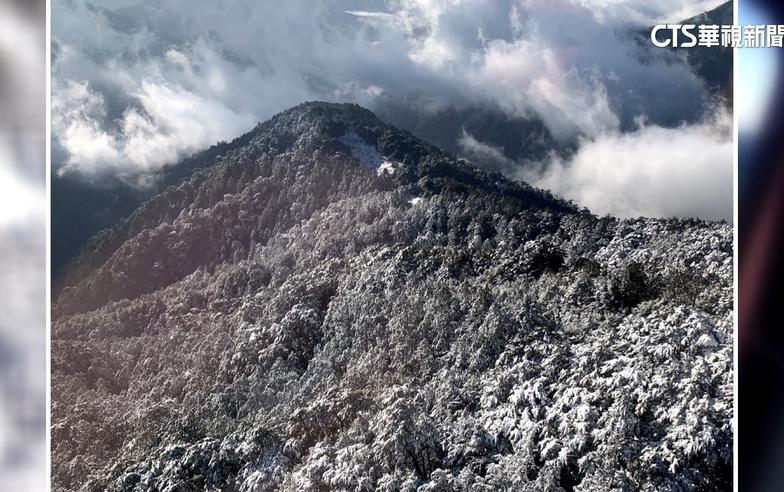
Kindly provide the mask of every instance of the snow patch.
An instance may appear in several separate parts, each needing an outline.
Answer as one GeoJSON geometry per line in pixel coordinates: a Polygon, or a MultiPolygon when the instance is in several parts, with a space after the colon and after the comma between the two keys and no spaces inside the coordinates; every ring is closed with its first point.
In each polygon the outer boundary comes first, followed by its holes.
{"type": "Polygon", "coordinates": [[[377,169],[377,175],[387,174],[391,175],[395,173],[396,168],[394,163],[390,161],[384,161],[377,169]]]}
{"type": "Polygon", "coordinates": [[[362,139],[359,135],[352,131],[345,134],[338,140],[349,148],[353,156],[359,160],[362,166],[372,170],[376,170],[383,165],[385,160],[383,156],[375,147],[370,145],[362,139]]]}
{"type": "Polygon", "coordinates": [[[378,175],[389,174],[394,174],[398,163],[386,160],[376,147],[370,145],[366,142],[355,132],[350,131],[337,139],[351,150],[352,156],[359,160],[362,166],[370,170],[375,170],[378,175]]]}
{"type": "Polygon", "coordinates": [[[697,341],[697,345],[701,347],[708,348],[715,348],[719,345],[715,338],[709,333],[703,333],[697,341]]]}

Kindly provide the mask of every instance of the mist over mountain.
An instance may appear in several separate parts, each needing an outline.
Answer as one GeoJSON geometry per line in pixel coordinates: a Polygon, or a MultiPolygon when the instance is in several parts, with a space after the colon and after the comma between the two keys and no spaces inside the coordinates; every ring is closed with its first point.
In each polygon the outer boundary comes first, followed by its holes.
{"type": "Polygon", "coordinates": [[[370,111],[351,104],[306,103],[283,112],[191,165],[189,170],[97,238],[65,273],[52,310],[52,436],[53,490],[389,490],[725,490],[732,485],[732,228],[725,223],[686,219],[622,219],[598,217],[546,192],[482,169],[386,123],[370,111]]]}
{"type": "MultiPolygon", "coordinates": [[[[732,47],[707,48],[700,45],[693,48],[670,48],[673,52],[685,58],[695,71],[706,84],[710,91],[721,95],[731,108],[733,97],[732,85],[733,71],[732,47]]],[[[679,22],[681,24],[708,25],[726,26],[734,24],[733,7],[733,2],[727,2],[713,9],[679,22]]],[[[650,29],[640,35],[640,44],[650,47],[650,29]]],[[[659,38],[663,41],[669,38],[670,34],[662,31],[659,38]]]]}
{"type": "Polygon", "coordinates": [[[653,24],[699,16],[708,22],[731,17],[731,2],[671,0],[586,3],[578,0],[429,2],[417,0],[370,1],[204,2],[189,0],[122,2],[55,0],[53,7],[53,218],[52,441],[54,490],[395,490],[724,490],[732,486],[732,227],[716,220],[732,218],[731,51],[653,49],[641,34],[653,24]]]}
{"type": "Polygon", "coordinates": [[[601,215],[732,219],[731,118],[723,101],[730,100],[731,51],[716,49],[678,52],[651,48],[646,31],[657,21],[679,21],[704,11],[708,23],[731,18],[732,2],[671,0],[652,3],[633,0],[588,6],[575,0],[436,3],[407,0],[360,2],[291,1],[280,7],[244,0],[227,9],[222,3],[174,0],[139,2],[96,2],[55,0],[53,34],[53,270],[58,279],[68,261],[77,255],[91,236],[112,225],[174,181],[165,178],[217,155],[201,152],[217,141],[230,141],[279,111],[307,100],[360,103],[391,123],[444,150],[470,160],[480,167],[547,189],[601,215]],[[658,156],[663,141],[668,152],[658,156]]]}

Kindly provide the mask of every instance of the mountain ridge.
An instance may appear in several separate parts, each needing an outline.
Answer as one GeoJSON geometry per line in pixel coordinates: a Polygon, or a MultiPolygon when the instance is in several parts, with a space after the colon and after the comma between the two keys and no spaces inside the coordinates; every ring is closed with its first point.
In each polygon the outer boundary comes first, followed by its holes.
{"type": "Polygon", "coordinates": [[[52,312],[52,413],[53,491],[225,490],[230,491],[413,490],[724,490],[732,483],[733,229],[727,224],[689,219],[602,219],[546,193],[477,168],[372,118],[357,106],[308,103],[258,125],[247,141],[145,203],[127,223],[104,237],[104,250],[80,264],[79,276],[56,299],[52,312]]]}
{"type": "MultiPolygon", "coordinates": [[[[160,193],[144,202],[126,219],[92,239],[83,255],[74,260],[59,284],[57,293],[75,284],[87,270],[94,268],[96,263],[108,260],[120,244],[146,227],[163,219],[174,219],[185,206],[184,200],[195,199],[196,188],[218,167],[225,167],[221,172],[234,174],[236,179],[249,179],[254,172],[251,160],[263,154],[316,153],[340,152],[343,158],[354,159],[352,149],[340,140],[348,132],[358,132],[386,157],[401,164],[400,169],[389,177],[398,185],[410,186],[422,191],[437,192],[444,186],[460,187],[467,186],[508,194],[534,206],[550,206],[559,211],[577,211],[575,207],[567,202],[555,198],[547,191],[535,190],[525,183],[512,182],[500,174],[481,170],[418,139],[409,133],[386,124],[370,111],[355,104],[341,103],[307,102],[280,113],[238,138],[211,162],[194,169],[179,180],[170,178],[162,181],[169,184],[160,193]],[[254,157],[236,155],[249,147],[255,152],[254,157]],[[239,164],[231,159],[243,159],[239,164]]],[[[203,200],[201,206],[209,205],[203,200]]]]}

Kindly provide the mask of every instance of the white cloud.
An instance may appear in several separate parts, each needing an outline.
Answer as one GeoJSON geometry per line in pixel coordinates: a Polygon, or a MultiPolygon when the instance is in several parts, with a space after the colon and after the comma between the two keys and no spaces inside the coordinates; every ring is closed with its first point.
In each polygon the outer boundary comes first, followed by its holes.
{"type": "Polygon", "coordinates": [[[87,6],[85,0],[53,0],[55,45],[53,110],[54,136],[65,151],[64,168],[96,173],[107,171],[130,175],[152,170],[221,139],[230,139],[280,111],[306,100],[351,101],[373,108],[380,99],[414,105],[419,112],[469,104],[487,104],[516,117],[537,116],[557,138],[573,141],[578,135],[592,143],[633,128],[634,117],[645,115],[655,127],[698,121],[707,105],[703,83],[683,64],[648,56],[644,61],[630,35],[664,17],[690,15],[717,5],[717,1],[567,0],[402,0],[361,2],[357,0],[294,0],[274,4],[245,0],[233,2],[230,8],[220,2],[184,0],[147,1],[123,19],[113,19],[87,6]]]}
{"type": "Polygon", "coordinates": [[[625,0],[587,5],[575,0],[531,0],[488,2],[473,0],[400,0],[392,3],[391,14],[363,12],[360,20],[382,31],[381,40],[402,52],[414,64],[397,77],[410,78],[410,72],[430,75],[431,93],[454,91],[461,100],[483,100],[499,106],[514,116],[534,114],[542,118],[557,137],[567,139],[577,134],[592,135],[630,125],[636,116],[644,114],[652,120],[665,124],[697,120],[706,102],[703,84],[686,65],[654,56],[643,56],[633,37],[667,12],[682,11],[687,3],[677,0],[654,4],[625,0]],[[393,32],[402,35],[402,45],[394,45],[393,32]]]}
{"type": "Polygon", "coordinates": [[[488,44],[484,55],[469,74],[469,80],[476,91],[480,91],[493,98],[510,112],[520,117],[531,111],[540,116],[557,138],[568,138],[577,132],[588,135],[618,129],[621,121],[611,107],[604,84],[594,75],[582,76],[576,68],[563,63],[557,53],[545,44],[527,40],[519,40],[512,43],[499,40],[488,44]]]}
{"type": "Polygon", "coordinates": [[[153,171],[185,154],[200,150],[208,142],[233,138],[254,124],[253,116],[245,114],[237,114],[213,100],[208,100],[181,88],[171,87],[162,82],[143,80],[138,91],[132,94],[140,106],[126,108],[115,130],[103,128],[102,123],[106,116],[106,105],[103,97],[93,92],[87,82],[69,82],[59,89],[59,97],[53,99],[53,129],[59,135],[60,143],[69,152],[69,160],[62,171],[75,167],[84,172],[93,173],[112,171],[132,175],[139,172],[153,171]]]}
{"type": "Polygon", "coordinates": [[[496,171],[513,177],[517,179],[521,179],[521,164],[505,156],[503,149],[480,141],[464,129],[458,143],[464,154],[469,157],[479,165],[488,170],[496,171]]]}
{"type": "Polygon", "coordinates": [[[120,153],[117,149],[117,143],[115,138],[105,132],[102,127],[106,112],[103,97],[90,91],[87,83],[77,83],[68,81],[59,91],[59,96],[52,99],[52,126],[60,141],[70,154],[70,165],[77,165],[90,172],[94,172],[99,165],[119,165],[120,159],[120,153]]]}
{"type": "Polygon", "coordinates": [[[600,215],[608,214],[620,217],[669,217],[674,216],[732,220],[733,158],[732,123],[730,116],[720,111],[714,119],[694,125],[672,128],[644,125],[634,132],[622,134],[612,133],[582,142],[576,154],[567,161],[556,157],[539,169],[523,172],[522,177],[537,186],[549,189],[600,215]]]}

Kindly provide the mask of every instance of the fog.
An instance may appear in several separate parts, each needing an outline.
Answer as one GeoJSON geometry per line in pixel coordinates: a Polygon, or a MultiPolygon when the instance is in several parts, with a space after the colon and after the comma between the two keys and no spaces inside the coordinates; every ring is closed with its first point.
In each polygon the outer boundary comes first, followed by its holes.
{"type": "Polygon", "coordinates": [[[295,0],[275,5],[247,0],[235,2],[164,0],[110,10],[79,0],[53,1],[53,122],[55,165],[59,172],[79,171],[86,175],[116,174],[134,180],[220,140],[230,140],[278,112],[305,100],[352,101],[377,110],[390,101],[413,108],[423,118],[445,108],[487,105],[516,118],[534,118],[544,123],[556,142],[581,142],[584,147],[572,158],[511,166],[509,176],[524,177],[604,214],[691,215],[729,218],[731,168],[716,173],[716,167],[731,166],[730,134],[721,130],[710,138],[713,165],[693,165],[688,148],[666,152],[666,164],[650,156],[650,136],[666,134],[685,147],[704,137],[707,126],[721,111],[698,76],[672,53],[652,50],[644,45],[644,31],[655,22],[681,19],[717,6],[720,2],[610,0],[596,3],[579,0],[461,1],[403,0],[380,2],[295,0]],[[631,161],[648,167],[647,174],[685,170],[659,180],[684,179],[686,189],[701,187],[701,203],[673,202],[666,194],[639,199],[638,179],[607,181],[606,175],[624,175],[631,161]],[[600,151],[600,167],[581,164],[600,151]],[[611,145],[620,145],[616,159],[611,145]]]}

